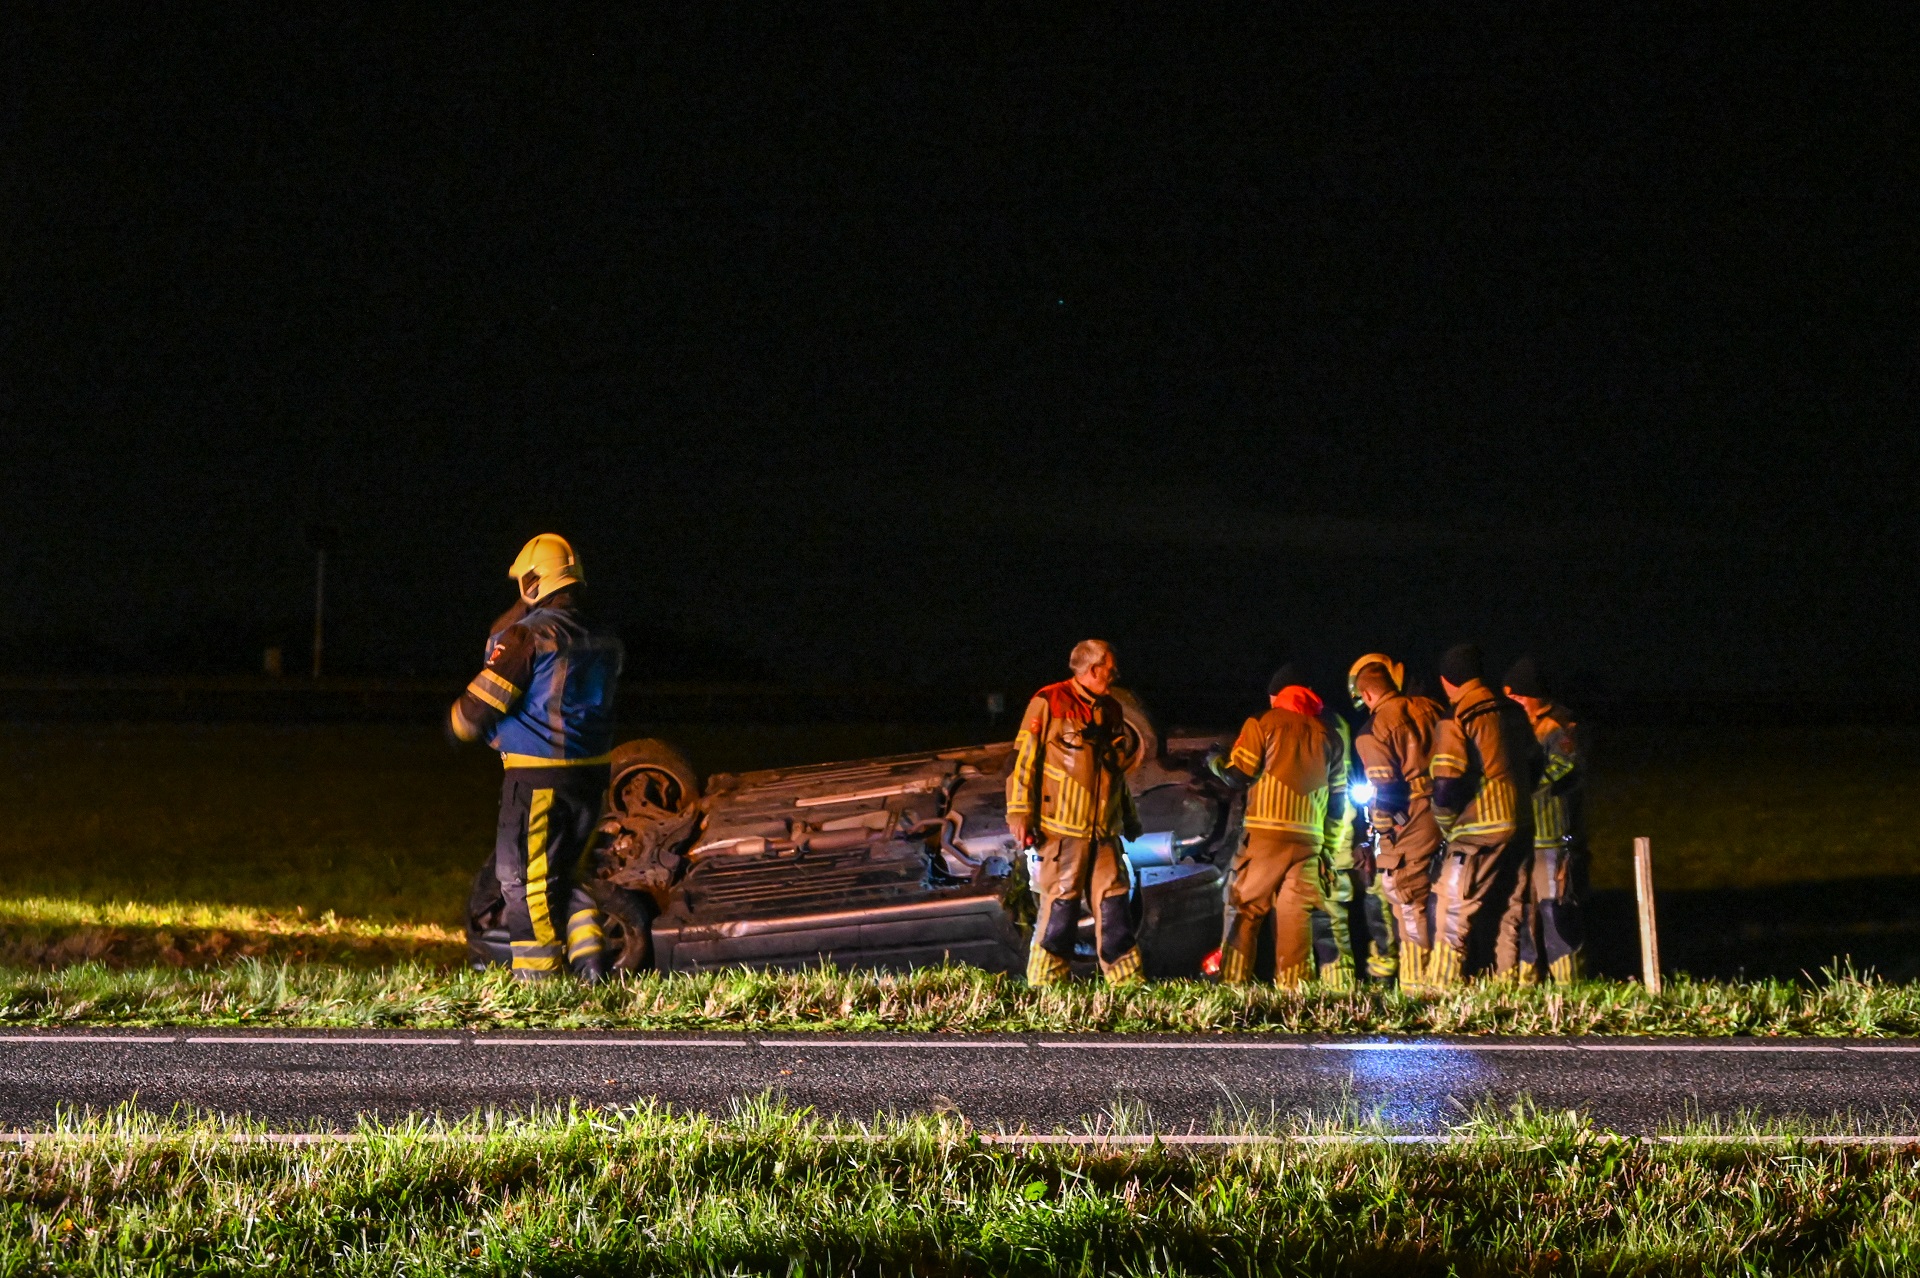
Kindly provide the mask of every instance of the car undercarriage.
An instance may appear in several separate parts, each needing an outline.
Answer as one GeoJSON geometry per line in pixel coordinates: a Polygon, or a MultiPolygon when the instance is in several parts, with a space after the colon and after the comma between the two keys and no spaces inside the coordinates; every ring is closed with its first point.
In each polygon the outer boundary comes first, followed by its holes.
{"type": "MultiPolygon", "coordinates": [[[[697,971],[728,967],[795,968],[822,964],[899,970],[951,961],[1007,973],[1022,970],[1035,906],[1029,887],[1031,851],[1016,850],[1003,810],[1012,743],[712,776],[702,782],[682,753],[662,741],[642,738],[615,750],[605,813],[583,882],[605,915],[613,971],[697,971]]],[[[1130,901],[1147,976],[1194,976],[1221,936],[1223,866],[1239,838],[1240,804],[1204,765],[1214,736],[1162,741],[1134,700],[1124,697],[1130,734],[1128,779],[1144,826],[1143,838],[1123,844],[1131,870],[1130,901]]],[[[476,968],[508,962],[509,949],[491,860],[477,875],[468,916],[469,953],[476,968]]],[[[1091,914],[1083,920],[1074,966],[1081,975],[1095,970],[1091,914]]]]}

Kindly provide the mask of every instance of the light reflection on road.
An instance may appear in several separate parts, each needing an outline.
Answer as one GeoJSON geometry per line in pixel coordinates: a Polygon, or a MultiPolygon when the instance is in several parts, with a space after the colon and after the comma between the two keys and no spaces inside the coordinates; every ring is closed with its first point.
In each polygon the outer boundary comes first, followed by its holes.
{"type": "Polygon", "coordinates": [[[1322,1068],[1346,1072],[1351,1081],[1351,1098],[1361,1120],[1375,1119],[1393,1128],[1427,1132],[1440,1130],[1462,1119],[1462,1106],[1471,1106],[1485,1094],[1490,1071],[1482,1057],[1444,1044],[1431,1045],[1375,1040],[1381,1045],[1370,1050],[1357,1044],[1344,1050],[1323,1052],[1322,1068]]]}

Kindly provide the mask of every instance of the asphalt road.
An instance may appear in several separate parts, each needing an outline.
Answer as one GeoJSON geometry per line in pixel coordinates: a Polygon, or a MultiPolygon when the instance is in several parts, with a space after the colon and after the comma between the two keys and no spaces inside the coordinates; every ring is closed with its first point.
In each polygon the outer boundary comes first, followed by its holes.
{"type": "Polygon", "coordinates": [[[1865,1131],[1905,1134],[1919,1131],[1920,1042],[1830,1040],[1751,1042],[1634,1039],[1520,1040],[1030,1037],[650,1036],[597,1034],[153,1032],[0,1034],[0,1127],[19,1130],[45,1125],[60,1109],[101,1108],[130,1100],[159,1113],[181,1105],[260,1119],[279,1129],[351,1128],[362,1113],[388,1119],[427,1112],[456,1117],[482,1109],[517,1110],[571,1100],[611,1107],[655,1098],[680,1109],[725,1113],[739,1101],[771,1093],[816,1110],[863,1119],[882,1113],[957,1111],[985,1129],[1078,1130],[1103,1123],[1119,1103],[1163,1132],[1215,1131],[1239,1115],[1376,1115],[1408,1133],[1436,1132],[1458,1121],[1463,1104],[1530,1097],[1542,1107],[1583,1110],[1614,1130],[1649,1134],[1680,1118],[1747,1113],[1771,1118],[1850,1119],[1865,1131]]]}

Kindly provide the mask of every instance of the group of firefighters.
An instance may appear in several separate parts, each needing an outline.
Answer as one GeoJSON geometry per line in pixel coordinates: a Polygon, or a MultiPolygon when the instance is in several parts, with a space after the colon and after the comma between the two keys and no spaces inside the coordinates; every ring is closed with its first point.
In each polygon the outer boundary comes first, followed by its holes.
{"type": "MultiPolygon", "coordinates": [[[[1350,912],[1360,903],[1369,943],[1366,974],[1416,990],[1442,988],[1483,970],[1514,980],[1571,980],[1580,973],[1586,869],[1581,797],[1584,769],[1577,727],[1527,657],[1511,666],[1497,691],[1486,680],[1478,647],[1461,643],[1438,663],[1446,707],[1413,692],[1400,662],[1373,652],[1352,663],[1346,691],[1366,717],[1356,734],[1289,662],[1272,675],[1268,704],[1209,765],[1222,782],[1244,792],[1244,842],[1230,866],[1217,974],[1229,984],[1253,980],[1263,926],[1272,920],[1275,982],[1294,986],[1314,975],[1340,984],[1357,978],[1350,912]],[[1349,784],[1356,750],[1365,783],[1349,784]]],[[[447,729],[459,741],[489,740],[506,765],[494,861],[516,976],[537,980],[569,970],[591,981],[606,974],[601,917],[579,883],[608,782],[614,696],[623,658],[619,640],[589,624],[579,605],[582,566],[566,539],[546,533],[529,541],[509,570],[520,600],[490,628],[484,667],[451,708],[447,729]]],[[[1128,782],[1125,713],[1112,692],[1118,662],[1106,642],[1086,639],[1071,652],[1071,678],[1040,689],[1021,718],[1007,790],[1007,825],[1017,845],[1037,848],[1036,917],[1026,975],[1035,985],[1068,978],[1084,902],[1092,907],[1098,964],[1110,983],[1143,978],[1129,904],[1132,877],[1121,841],[1142,835],[1128,782]]]]}
{"type": "MultiPolygon", "coordinates": [[[[1584,940],[1581,906],[1586,884],[1581,746],[1574,718],[1550,696],[1534,660],[1522,657],[1506,672],[1500,692],[1488,684],[1478,647],[1460,643],[1439,659],[1445,706],[1409,690],[1403,664],[1380,652],[1363,655],[1348,670],[1347,692],[1366,717],[1357,733],[1313,691],[1292,662],[1275,671],[1267,687],[1269,709],[1245,722],[1229,751],[1209,757],[1214,775],[1244,793],[1243,840],[1229,871],[1218,975],[1229,984],[1253,980],[1262,928],[1272,920],[1275,983],[1297,986],[1316,973],[1334,984],[1357,979],[1350,910],[1361,901],[1369,935],[1368,976],[1414,990],[1442,989],[1480,971],[1521,982],[1578,977],[1584,940]],[[1324,920],[1328,955],[1316,963],[1315,923],[1324,920]],[[1350,761],[1356,750],[1365,785],[1350,785],[1350,761]],[[1357,840],[1350,803],[1365,815],[1357,840]]],[[[1037,847],[1039,909],[1026,973],[1031,984],[1057,983],[1068,975],[1083,899],[1092,902],[1099,966],[1112,983],[1140,979],[1141,959],[1130,921],[1124,840],[1140,836],[1139,820],[1126,781],[1124,711],[1111,692],[1118,666],[1109,644],[1089,639],[1072,650],[1070,679],[1040,689],[1022,717],[1007,794],[1008,823],[1017,843],[1037,847]]]]}

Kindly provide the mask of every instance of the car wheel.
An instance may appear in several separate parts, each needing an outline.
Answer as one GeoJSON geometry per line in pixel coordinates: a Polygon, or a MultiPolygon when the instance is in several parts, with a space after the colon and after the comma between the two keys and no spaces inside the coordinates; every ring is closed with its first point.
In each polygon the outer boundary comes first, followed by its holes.
{"type": "Polygon", "coordinates": [[[1148,762],[1158,760],[1162,754],[1162,735],[1151,714],[1137,696],[1127,689],[1113,687],[1110,693],[1122,708],[1125,734],[1123,741],[1126,771],[1132,773],[1148,762]]]}

